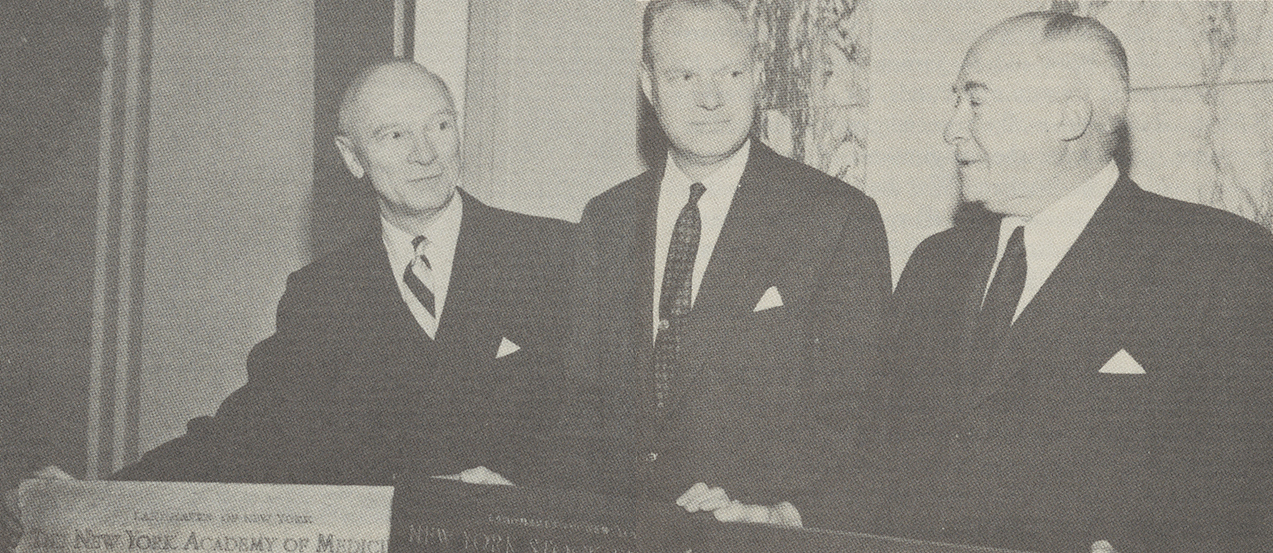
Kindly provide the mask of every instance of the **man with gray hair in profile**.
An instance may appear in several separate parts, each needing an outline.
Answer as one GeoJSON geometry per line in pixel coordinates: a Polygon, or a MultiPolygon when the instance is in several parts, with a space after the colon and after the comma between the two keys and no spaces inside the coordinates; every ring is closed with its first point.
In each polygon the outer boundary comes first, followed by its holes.
{"type": "Polygon", "coordinates": [[[1115,160],[1125,143],[1129,82],[1125,51],[1115,35],[1094,19],[1039,11],[1013,17],[991,28],[973,44],[954,83],[955,106],[944,137],[954,150],[963,197],[995,216],[940,232],[919,245],[904,270],[886,318],[884,348],[891,385],[875,456],[846,470],[883,476],[873,502],[860,486],[841,485],[840,510],[858,512],[850,526],[917,538],[1036,551],[1256,551],[1269,546],[1264,518],[1267,496],[1267,379],[1273,359],[1273,242],[1267,229],[1224,211],[1162,197],[1141,189],[1115,160]]]}
{"type": "MultiPolygon", "coordinates": [[[[1140,189],[1117,160],[1125,144],[1129,83],[1125,51],[1115,35],[1094,19],[1040,11],[1013,17],[993,27],[973,44],[954,83],[955,106],[944,137],[953,146],[964,199],[985,211],[923,241],[909,260],[885,315],[882,349],[887,382],[870,440],[825,482],[823,503],[802,512],[805,525],[962,544],[1047,552],[1267,551],[1269,378],[1273,362],[1273,240],[1266,228],[1220,210],[1166,198],[1140,189]]],[[[762,507],[734,506],[740,520],[760,521],[762,507]]]]}

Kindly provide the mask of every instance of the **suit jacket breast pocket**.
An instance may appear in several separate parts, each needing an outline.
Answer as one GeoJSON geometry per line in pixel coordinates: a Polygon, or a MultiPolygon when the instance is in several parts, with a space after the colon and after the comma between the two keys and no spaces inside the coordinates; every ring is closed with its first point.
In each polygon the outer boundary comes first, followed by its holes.
{"type": "Polygon", "coordinates": [[[702,340],[699,359],[713,373],[722,378],[722,382],[750,386],[801,386],[801,378],[803,343],[805,334],[802,322],[793,310],[785,305],[758,312],[750,312],[721,322],[702,340]]]}
{"type": "Polygon", "coordinates": [[[1075,418],[1089,420],[1094,437],[1125,443],[1143,439],[1148,424],[1152,419],[1152,409],[1155,404],[1156,382],[1149,374],[1113,374],[1092,373],[1083,376],[1074,396],[1075,418]]]}

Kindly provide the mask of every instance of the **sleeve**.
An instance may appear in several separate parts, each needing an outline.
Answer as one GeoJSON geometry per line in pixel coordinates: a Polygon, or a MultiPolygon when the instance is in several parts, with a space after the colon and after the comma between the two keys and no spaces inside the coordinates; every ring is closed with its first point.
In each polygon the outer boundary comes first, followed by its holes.
{"type": "Polygon", "coordinates": [[[858,209],[847,209],[848,216],[832,254],[825,260],[809,326],[813,331],[810,365],[814,378],[807,393],[810,451],[822,451],[823,458],[809,460],[811,477],[803,489],[795,490],[790,501],[805,517],[805,524],[812,527],[825,526],[822,516],[826,511],[823,490],[833,473],[843,469],[860,450],[865,427],[881,388],[878,345],[882,312],[891,291],[892,281],[885,227],[875,202],[861,194],[858,209]]]}
{"type": "Polygon", "coordinates": [[[1183,365],[1156,410],[1154,447],[1163,460],[1154,473],[1155,503],[1166,508],[1149,509],[1158,518],[1144,532],[1145,543],[1157,550],[1256,551],[1270,544],[1269,520],[1273,520],[1273,443],[1267,438],[1273,431],[1273,240],[1267,230],[1244,224],[1251,231],[1226,234],[1208,248],[1213,259],[1200,268],[1199,294],[1194,336],[1180,337],[1196,351],[1179,353],[1183,360],[1191,353],[1193,362],[1183,365]]]}
{"type": "Polygon", "coordinates": [[[131,481],[218,482],[230,479],[225,466],[237,453],[243,451],[245,438],[268,417],[267,408],[274,403],[270,398],[282,380],[282,375],[301,347],[294,338],[298,325],[299,297],[297,277],[295,273],[289,277],[287,287],[277,309],[275,334],[253,347],[247,359],[248,382],[223,400],[215,416],[198,417],[188,422],[186,434],[164,443],[143,455],[141,459],[113,474],[109,479],[131,481]]]}

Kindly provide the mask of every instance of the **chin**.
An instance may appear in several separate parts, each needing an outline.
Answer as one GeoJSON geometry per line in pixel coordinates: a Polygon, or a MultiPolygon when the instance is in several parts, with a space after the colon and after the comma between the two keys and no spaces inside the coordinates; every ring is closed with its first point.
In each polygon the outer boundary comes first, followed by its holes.
{"type": "Polygon", "coordinates": [[[745,140],[745,136],[739,139],[732,139],[712,136],[714,137],[701,137],[694,140],[689,144],[690,148],[682,149],[685,151],[697,157],[706,159],[726,157],[733,154],[742,144],[745,140]]]}
{"type": "Polygon", "coordinates": [[[411,197],[407,199],[405,203],[410,209],[417,213],[422,213],[434,211],[445,207],[453,196],[454,192],[453,193],[411,197]]]}

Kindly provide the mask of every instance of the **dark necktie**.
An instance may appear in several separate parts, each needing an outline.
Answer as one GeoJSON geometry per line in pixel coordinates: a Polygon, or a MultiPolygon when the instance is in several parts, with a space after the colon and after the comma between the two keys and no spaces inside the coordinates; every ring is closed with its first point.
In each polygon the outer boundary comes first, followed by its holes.
{"type": "Polygon", "coordinates": [[[1027,273],[1026,251],[1024,243],[1024,226],[1017,226],[1010,237],[977,317],[972,340],[972,359],[976,362],[970,369],[978,372],[989,368],[988,365],[1002,345],[1005,333],[1011,326],[1024,286],[1027,273]]]}
{"type": "Polygon", "coordinates": [[[430,276],[431,266],[424,252],[423,247],[426,241],[425,236],[418,236],[413,239],[412,244],[416,254],[406,268],[403,277],[404,282],[420,302],[430,316],[436,318],[434,294],[417,274],[417,270],[430,276]],[[417,264],[422,265],[417,268],[417,264]]]}
{"type": "Polygon", "coordinates": [[[701,219],[697,203],[706,189],[701,183],[694,183],[690,189],[690,197],[677,218],[671,239],[664,271],[659,302],[659,321],[655,339],[655,348],[653,374],[654,410],[659,420],[666,416],[670,393],[670,382],[676,370],[676,360],[681,342],[682,325],[691,308],[692,298],[692,276],[701,230],[701,219]]]}

